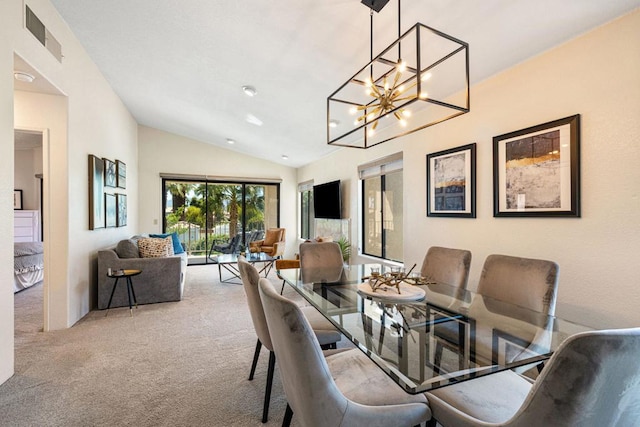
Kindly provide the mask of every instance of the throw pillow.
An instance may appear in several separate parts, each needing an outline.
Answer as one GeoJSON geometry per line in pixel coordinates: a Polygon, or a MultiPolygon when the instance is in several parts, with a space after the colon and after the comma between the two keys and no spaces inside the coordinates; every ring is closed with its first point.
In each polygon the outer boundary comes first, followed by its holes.
{"type": "Polygon", "coordinates": [[[139,258],[140,256],[138,248],[137,242],[131,239],[120,240],[117,245],[115,249],[117,255],[121,258],[139,258]]]}
{"type": "Polygon", "coordinates": [[[150,234],[150,236],[148,237],[155,238],[165,238],[169,236],[171,236],[172,240],[173,250],[174,254],[180,254],[184,252],[184,250],[178,236],[177,232],[172,232],[174,233],[156,234],[150,234]]]}
{"type": "Polygon", "coordinates": [[[276,242],[280,241],[281,231],[280,229],[268,229],[266,232],[264,240],[263,246],[273,246],[276,242]]]}
{"type": "Polygon", "coordinates": [[[164,239],[158,238],[142,238],[138,240],[138,244],[140,255],[143,258],[165,257],[173,255],[173,244],[172,240],[170,236],[164,239]]]}

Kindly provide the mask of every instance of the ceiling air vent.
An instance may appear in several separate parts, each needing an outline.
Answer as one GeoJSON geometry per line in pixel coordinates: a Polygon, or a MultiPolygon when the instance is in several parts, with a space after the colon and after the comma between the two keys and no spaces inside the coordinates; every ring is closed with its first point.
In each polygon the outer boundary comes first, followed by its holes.
{"type": "Polygon", "coordinates": [[[36,38],[44,46],[45,46],[56,59],[61,62],[63,57],[61,45],[28,6],[26,6],[26,27],[36,38]]]}

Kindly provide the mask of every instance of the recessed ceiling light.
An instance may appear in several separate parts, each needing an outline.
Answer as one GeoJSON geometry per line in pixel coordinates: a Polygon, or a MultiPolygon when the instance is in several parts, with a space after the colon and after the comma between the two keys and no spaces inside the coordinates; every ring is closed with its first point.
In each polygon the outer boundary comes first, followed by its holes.
{"type": "Polygon", "coordinates": [[[283,154],[282,156],[281,156],[283,160],[288,160],[288,156],[283,154]]]}
{"type": "Polygon", "coordinates": [[[227,137],[226,142],[229,144],[235,144],[236,141],[232,139],[228,138],[227,137]]]}
{"type": "Polygon", "coordinates": [[[339,121],[335,119],[331,119],[329,122],[329,127],[330,127],[334,128],[338,126],[340,122],[339,121]]]}
{"type": "Polygon", "coordinates": [[[248,96],[252,97],[256,95],[257,93],[257,91],[254,86],[246,85],[241,87],[244,93],[248,96]]]}
{"type": "Polygon", "coordinates": [[[247,122],[254,125],[258,126],[262,126],[263,124],[263,122],[252,114],[247,114],[246,119],[247,122]]]}
{"type": "Polygon", "coordinates": [[[20,71],[17,71],[13,73],[16,80],[24,82],[31,83],[35,80],[34,76],[28,73],[20,71]]]}

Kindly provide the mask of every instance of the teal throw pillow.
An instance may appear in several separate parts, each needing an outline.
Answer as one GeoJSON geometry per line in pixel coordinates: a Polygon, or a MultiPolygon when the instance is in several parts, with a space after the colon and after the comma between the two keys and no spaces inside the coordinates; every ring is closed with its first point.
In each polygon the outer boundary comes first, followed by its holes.
{"type": "Polygon", "coordinates": [[[150,234],[149,237],[154,238],[165,238],[169,236],[171,236],[172,237],[173,247],[174,254],[179,254],[184,253],[184,250],[178,236],[177,232],[172,232],[174,233],[158,234],[150,234]]]}

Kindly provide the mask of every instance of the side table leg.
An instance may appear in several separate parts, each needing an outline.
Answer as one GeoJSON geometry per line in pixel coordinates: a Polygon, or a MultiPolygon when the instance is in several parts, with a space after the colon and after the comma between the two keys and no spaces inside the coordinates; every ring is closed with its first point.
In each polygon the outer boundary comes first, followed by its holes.
{"type": "Polygon", "coordinates": [[[138,307],[137,304],[137,299],[135,294],[133,285],[131,277],[128,277],[129,284],[131,289],[131,292],[133,297],[133,301],[136,308],[138,307]]]}
{"type": "Polygon", "coordinates": [[[132,301],[131,292],[132,294],[131,287],[131,281],[129,277],[127,277],[127,291],[129,306],[130,310],[130,314],[131,318],[133,316],[132,307],[132,301]]]}
{"type": "Polygon", "coordinates": [[[111,305],[113,296],[119,279],[119,277],[116,277],[115,280],[110,297],[108,304],[107,310],[105,314],[105,318],[108,314],[108,313],[110,306],[111,305]]]}

